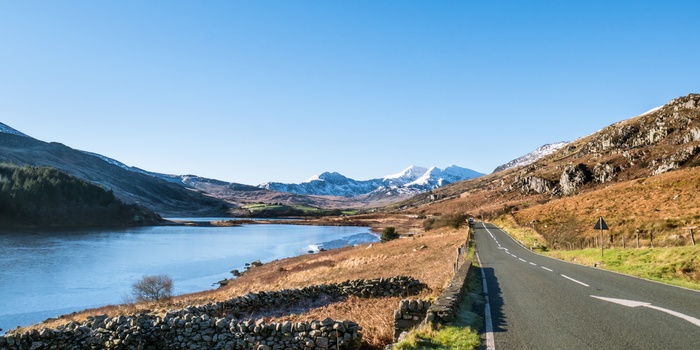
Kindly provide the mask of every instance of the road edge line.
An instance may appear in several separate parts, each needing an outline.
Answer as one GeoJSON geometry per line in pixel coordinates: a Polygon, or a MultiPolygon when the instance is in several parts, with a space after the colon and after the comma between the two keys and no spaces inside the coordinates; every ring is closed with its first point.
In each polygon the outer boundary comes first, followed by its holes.
{"type": "Polygon", "coordinates": [[[480,268],[482,279],[482,283],[485,301],[484,313],[485,315],[485,328],[486,346],[486,350],[495,350],[495,343],[494,339],[492,319],[489,299],[485,273],[478,254],[475,251],[475,255],[480,268]]]}

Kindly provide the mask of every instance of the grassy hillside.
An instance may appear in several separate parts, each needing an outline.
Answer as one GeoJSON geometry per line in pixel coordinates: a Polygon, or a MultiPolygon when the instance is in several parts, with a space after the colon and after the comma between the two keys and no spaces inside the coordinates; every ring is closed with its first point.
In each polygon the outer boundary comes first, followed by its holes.
{"type": "MultiPolygon", "coordinates": [[[[656,176],[618,183],[593,191],[586,192],[576,196],[555,199],[544,204],[511,208],[512,213],[519,224],[533,226],[547,241],[554,248],[568,248],[570,243],[580,247],[589,245],[600,234],[592,229],[598,217],[602,216],[611,229],[605,233],[606,245],[621,246],[623,237],[626,245],[635,246],[638,233],[641,246],[651,246],[653,237],[655,246],[678,246],[692,244],[689,234],[690,228],[700,226],[700,169],[692,168],[662,174],[656,176]],[[614,235],[611,243],[609,235],[614,235]]],[[[700,242],[700,233],[697,238],[700,242]]]]}
{"type": "Polygon", "coordinates": [[[161,219],[157,214],[137,205],[128,205],[115,198],[112,192],[52,168],[44,167],[20,167],[0,163],[0,222],[3,228],[18,227],[66,227],[127,226],[159,223],[161,219]]]}

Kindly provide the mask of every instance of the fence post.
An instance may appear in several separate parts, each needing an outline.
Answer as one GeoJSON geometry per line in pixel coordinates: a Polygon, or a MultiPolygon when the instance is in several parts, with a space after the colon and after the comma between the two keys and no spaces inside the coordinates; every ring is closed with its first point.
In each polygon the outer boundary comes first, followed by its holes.
{"type": "Polygon", "coordinates": [[[695,245],[695,241],[694,237],[693,228],[688,229],[690,230],[690,234],[692,245],[695,245]]]}

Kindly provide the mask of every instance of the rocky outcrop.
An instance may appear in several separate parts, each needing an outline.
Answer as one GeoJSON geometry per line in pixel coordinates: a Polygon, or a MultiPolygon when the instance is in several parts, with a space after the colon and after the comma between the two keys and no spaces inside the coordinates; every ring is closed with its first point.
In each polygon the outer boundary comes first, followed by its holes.
{"type": "Polygon", "coordinates": [[[225,301],[190,307],[169,312],[162,317],[148,314],[112,317],[102,316],[90,317],[83,323],[72,322],[61,327],[8,334],[0,337],[0,349],[14,350],[35,349],[240,349],[357,349],[361,339],[361,326],[351,321],[336,321],[329,319],[318,321],[291,323],[267,323],[261,318],[253,320],[244,317],[266,309],[278,309],[323,298],[337,300],[351,296],[366,298],[392,296],[407,296],[417,294],[428,286],[410,277],[399,276],[366,280],[350,280],[340,283],[266,292],[251,293],[225,301]]]}
{"type": "Polygon", "coordinates": [[[560,178],[559,184],[563,195],[569,195],[573,194],[582,186],[588,183],[592,180],[592,175],[586,165],[581,163],[574,166],[569,166],[565,168],[560,178]]]}
{"type": "Polygon", "coordinates": [[[693,145],[688,147],[680,149],[671,157],[662,159],[659,163],[655,170],[653,171],[653,175],[661,174],[668,171],[677,169],[700,153],[700,145],[693,145]]]}
{"type": "Polygon", "coordinates": [[[514,184],[511,185],[511,189],[517,189],[521,192],[525,194],[537,193],[538,194],[549,193],[556,187],[556,183],[552,181],[540,177],[534,176],[527,176],[523,177],[516,177],[514,184]]]}
{"type": "Polygon", "coordinates": [[[616,176],[621,170],[620,167],[616,166],[606,163],[599,163],[594,166],[593,171],[593,177],[596,182],[601,183],[605,183],[613,180],[616,176]]]}

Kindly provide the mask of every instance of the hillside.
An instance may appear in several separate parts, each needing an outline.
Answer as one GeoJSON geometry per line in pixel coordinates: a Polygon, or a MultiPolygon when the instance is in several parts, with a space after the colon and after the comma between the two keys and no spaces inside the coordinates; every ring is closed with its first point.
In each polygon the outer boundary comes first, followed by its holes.
{"type": "Polygon", "coordinates": [[[152,225],[161,223],[163,220],[156,214],[142,206],[125,204],[116,198],[112,192],[54,169],[45,167],[20,167],[0,163],[0,226],[5,229],[16,227],[24,228],[31,227],[90,227],[152,225]]]}
{"type": "Polygon", "coordinates": [[[147,175],[139,172],[131,171],[107,161],[103,157],[70,148],[60,143],[47,143],[27,136],[1,123],[3,128],[0,132],[0,161],[17,165],[43,166],[55,168],[82,179],[112,190],[117,198],[127,203],[138,203],[163,214],[169,213],[214,214],[220,215],[226,212],[229,205],[223,200],[217,199],[160,178],[147,175]]]}
{"type": "Polygon", "coordinates": [[[700,95],[692,94],[673,100],[661,107],[636,117],[613,124],[591,135],[572,142],[565,147],[531,164],[447,186],[400,203],[394,207],[420,213],[466,212],[476,216],[490,217],[511,212],[521,225],[530,224],[534,219],[537,228],[547,239],[550,246],[583,240],[592,235],[592,226],[601,214],[615,230],[614,234],[655,231],[661,243],[672,244],[667,238],[682,235],[687,243],[688,228],[700,224],[699,203],[696,196],[700,161],[700,95]]]}

